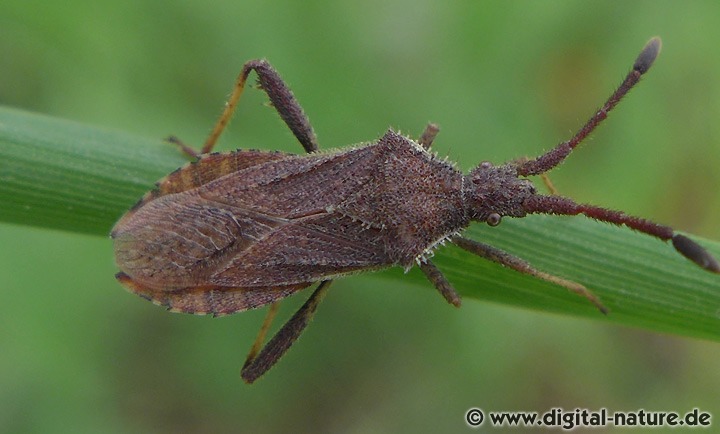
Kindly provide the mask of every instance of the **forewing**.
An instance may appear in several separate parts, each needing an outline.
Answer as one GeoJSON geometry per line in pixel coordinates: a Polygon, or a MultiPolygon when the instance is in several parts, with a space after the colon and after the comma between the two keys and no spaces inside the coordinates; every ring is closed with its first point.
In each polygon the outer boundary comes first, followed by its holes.
{"type": "Polygon", "coordinates": [[[195,188],[183,189],[195,184],[191,176],[172,175],[160,184],[163,194],[143,201],[120,220],[113,231],[117,263],[133,282],[153,290],[173,291],[212,286],[240,289],[306,284],[325,277],[384,266],[388,263],[378,231],[333,213],[334,206],[365,184],[377,158],[376,147],[369,146],[339,153],[277,158],[272,154],[258,154],[260,161],[220,177],[216,171],[209,175],[212,180],[195,188]],[[181,184],[186,187],[168,187],[181,184]]]}
{"type": "Polygon", "coordinates": [[[391,259],[387,256],[382,231],[376,228],[370,228],[358,222],[337,214],[328,213],[294,220],[272,231],[267,238],[254,244],[218,269],[209,279],[210,283],[225,286],[288,285],[325,280],[357,272],[380,269],[392,265],[391,259]]]}
{"type": "Polygon", "coordinates": [[[169,290],[206,285],[207,279],[215,269],[263,238],[288,221],[241,208],[233,208],[205,200],[199,197],[196,190],[179,194],[163,196],[138,209],[113,232],[116,260],[121,270],[133,278],[152,288],[169,290]]]}
{"type": "Polygon", "coordinates": [[[238,150],[226,153],[216,153],[201,155],[198,160],[178,169],[157,182],[157,187],[152,193],[152,199],[163,195],[177,193],[199,187],[230,174],[243,171],[255,166],[288,158],[298,158],[294,155],[280,152],[272,152],[253,150],[238,150]]]}
{"type": "Polygon", "coordinates": [[[291,219],[302,217],[325,211],[336,206],[367,183],[377,169],[383,150],[375,146],[367,146],[334,153],[325,153],[285,159],[271,163],[258,165],[228,175],[209,183],[198,189],[204,198],[228,205],[250,209],[270,215],[291,219]]]}

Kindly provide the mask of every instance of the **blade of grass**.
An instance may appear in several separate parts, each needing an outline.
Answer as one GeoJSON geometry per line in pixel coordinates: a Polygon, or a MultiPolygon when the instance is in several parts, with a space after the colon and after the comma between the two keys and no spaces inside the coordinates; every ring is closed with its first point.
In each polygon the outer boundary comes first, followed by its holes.
{"type": "Polygon", "coordinates": [[[187,162],[175,148],[159,140],[152,140],[63,120],[0,107],[0,221],[107,236],[115,220],[134,203],[161,177],[187,162]]]}
{"type": "MultiPolygon", "coordinates": [[[[478,299],[641,327],[651,330],[720,341],[720,276],[705,272],[679,255],[668,245],[627,229],[610,226],[579,217],[531,216],[520,220],[506,219],[497,229],[476,223],[467,231],[469,237],[500,247],[527,260],[539,269],[583,283],[596,294],[612,312],[605,318],[585,300],[559,287],[503,268],[452,246],[438,250],[435,260],[451,282],[469,299],[478,299]]],[[[0,221],[106,236],[117,219],[164,175],[188,162],[175,148],[163,142],[0,107],[0,221]]],[[[396,270],[382,273],[384,279],[409,279],[431,288],[422,274],[415,270],[406,276],[396,270]]],[[[720,254],[720,243],[698,240],[715,254],[720,254]]]]}

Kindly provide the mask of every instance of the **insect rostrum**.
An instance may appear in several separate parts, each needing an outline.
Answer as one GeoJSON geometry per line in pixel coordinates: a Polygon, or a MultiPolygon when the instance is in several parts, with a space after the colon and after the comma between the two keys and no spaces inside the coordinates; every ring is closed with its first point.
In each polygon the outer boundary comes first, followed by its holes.
{"type": "Polygon", "coordinates": [[[532,213],[580,215],[623,226],[669,241],[680,253],[707,270],[720,273],[720,265],[705,249],[667,226],[592,205],[580,204],[562,196],[538,194],[527,176],[541,174],[560,164],[649,69],[660,50],[660,39],[654,38],[645,46],[627,77],[599,111],[570,139],[537,158],[496,165],[484,161],[466,175],[428,152],[438,128],[430,124],[418,142],[390,130],[373,143],[330,152],[318,152],[316,137],[298,102],[273,68],[264,60],[249,61],[243,68],[225,110],[199,155],[184,145],[180,146],[199,159],[167,176],[117,223],[112,232],[120,282],[141,296],[174,311],[225,315],[269,304],[274,305],[243,368],[242,377],[251,383],[271,367],[302,332],[333,279],[356,272],[376,270],[398,265],[407,269],[417,265],[449,303],[460,306],[460,296],[429,258],[436,246],[448,240],[471,252],[519,271],[561,285],[591,300],[603,313],[608,312],[598,299],[582,285],[539,271],[523,260],[491,246],[461,237],[460,233],[474,220],[497,226],[502,217],[522,217],[532,213]],[[256,71],[260,85],[309,155],[247,150],[222,154],[209,153],[231,116],[251,71],[256,71]],[[321,283],[307,302],[260,352],[260,348],[278,301],[317,282],[321,283]]]}

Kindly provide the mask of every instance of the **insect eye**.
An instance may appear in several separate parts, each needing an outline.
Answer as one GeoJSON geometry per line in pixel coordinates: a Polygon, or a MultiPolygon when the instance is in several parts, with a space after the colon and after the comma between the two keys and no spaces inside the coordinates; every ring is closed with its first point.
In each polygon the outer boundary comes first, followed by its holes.
{"type": "Polygon", "coordinates": [[[486,222],[489,226],[497,226],[501,221],[501,216],[497,213],[492,213],[487,217],[486,222]]]}

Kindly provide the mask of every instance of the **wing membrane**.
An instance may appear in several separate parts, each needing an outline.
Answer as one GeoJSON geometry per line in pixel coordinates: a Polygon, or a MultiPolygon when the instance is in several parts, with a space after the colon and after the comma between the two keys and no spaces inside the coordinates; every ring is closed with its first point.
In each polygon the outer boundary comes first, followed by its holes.
{"type": "Polygon", "coordinates": [[[367,227],[358,222],[336,214],[319,214],[311,217],[292,220],[287,224],[275,229],[264,239],[233,256],[232,260],[217,269],[209,278],[210,283],[225,286],[284,285],[319,281],[361,271],[366,271],[388,267],[393,263],[385,252],[384,240],[379,230],[367,227]]]}

